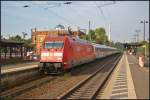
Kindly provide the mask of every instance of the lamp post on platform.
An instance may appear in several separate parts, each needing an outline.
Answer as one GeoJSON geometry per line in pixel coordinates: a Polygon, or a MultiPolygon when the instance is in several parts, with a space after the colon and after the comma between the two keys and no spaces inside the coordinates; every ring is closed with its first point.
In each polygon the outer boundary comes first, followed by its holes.
{"type": "MultiPolygon", "coordinates": [[[[144,23],[144,28],[143,26],[144,30],[143,35],[144,33],[143,37],[144,35],[143,40],[144,42],[145,40],[145,24],[149,22],[145,20],[144,20],[140,22],[143,23],[144,23]]],[[[145,49],[144,52],[145,52],[144,55],[145,57],[146,55],[146,45],[145,43],[144,48],[145,49]]]]}
{"type": "Polygon", "coordinates": [[[145,20],[144,20],[139,23],[144,23],[144,30],[143,35],[144,33],[143,37],[143,41],[145,41],[145,24],[149,22],[145,20]]]}
{"type": "Polygon", "coordinates": [[[137,30],[134,31],[138,34],[135,35],[137,36],[136,39],[137,44],[139,41],[139,32],[141,32],[141,31],[137,29],[137,30]]]}

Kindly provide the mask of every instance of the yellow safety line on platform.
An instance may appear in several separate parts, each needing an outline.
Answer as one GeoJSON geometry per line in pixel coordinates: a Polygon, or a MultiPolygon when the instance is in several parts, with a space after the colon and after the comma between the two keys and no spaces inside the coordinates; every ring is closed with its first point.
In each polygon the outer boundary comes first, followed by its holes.
{"type": "Polygon", "coordinates": [[[126,65],[127,69],[127,74],[128,80],[127,78],[128,83],[127,81],[128,85],[128,94],[131,100],[132,99],[137,99],[134,86],[131,73],[129,66],[128,59],[127,60],[127,55],[125,53],[126,63],[127,67],[126,65]]]}
{"type": "Polygon", "coordinates": [[[16,68],[7,69],[1,70],[1,74],[7,73],[10,72],[23,70],[32,68],[37,67],[39,66],[37,65],[30,65],[32,66],[28,66],[16,68]]]}
{"type": "MultiPolygon", "coordinates": [[[[101,99],[110,99],[112,94],[113,88],[118,76],[119,76],[120,70],[122,67],[126,67],[126,71],[127,75],[126,73],[127,77],[126,75],[127,81],[127,88],[128,92],[127,90],[128,97],[120,97],[120,99],[123,98],[133,99],[137,99],[134,86],[132,78],[131,73],[129,66],[129,65],[126,54],[124,54],[116,67],[113,73],[112,74],[111,80],[109,81],[105,89],[104,88],[104,93],[102,94],[101,99]],[[125,64],[123,64],[123,61],[125,61],[125,64]]],[[[123,89],[122,87],[121,89],[123,89]]],[[[119,94],[121,94],[120,92],[119,94]]]]}

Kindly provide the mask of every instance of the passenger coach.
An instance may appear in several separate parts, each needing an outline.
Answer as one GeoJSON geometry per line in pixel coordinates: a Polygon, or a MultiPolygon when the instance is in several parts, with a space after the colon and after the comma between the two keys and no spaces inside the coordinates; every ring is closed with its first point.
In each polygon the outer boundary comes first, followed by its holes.
{"type": "Polygon", "coordinates": [[[40,71],[42,71],[45,73],[56,73],[63,72],[76,66],[79,65],[90,62],[96,59],[108,56],[118,52],[116,48],[113,48],[108,46],[97,44],[91,44],[88,42],[84,40],[82,40],[78,38],[67,36],[58,36],[54,37],[50,36],[47,36],[44,41],[42,46],[40,59],[40,63],[39,65],[40,71]]]}
{"type": "Polygon", "coordinates": [[[94,51],[96,58],[97,59],[111,55],[116,53],[119,51],[115,48],[104,45],[97,44],[93,44],[94,50],[94,51]]]}

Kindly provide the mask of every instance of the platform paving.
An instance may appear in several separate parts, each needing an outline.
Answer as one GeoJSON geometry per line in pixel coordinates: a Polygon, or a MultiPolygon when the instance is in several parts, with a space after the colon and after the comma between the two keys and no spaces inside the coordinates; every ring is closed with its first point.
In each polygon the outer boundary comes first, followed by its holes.
{"type": "Polygon", "coordinates": [[[99,98],[96,99],[137,99],[136,93],[133,81],[132,75],[131,73],[129,64],[128,59],[126,54],[124,53],[121,59],[113,72],[111,77],[110,78],[110,79],[105,88],[103,91],[104,91],[99,98]]]}
{"type": "Polygon", "coordinates": [[[15,64],[2,66],[1,69],[1,74],[7,73],[15,71],[19,71],[28,69],[38,67],[38,63],[40,62],[27,62],[25,63],[15,64]]]}
{"type": "Polygon", "coordinates": [[[134,57],[136,56],[128,55],[127,56],[129,63],[130,68],[132,76],[135,89],[136,93],[138,99],[149,99],[149,66],[141,67],[139,66],[137,61],[139,61],[134,57]]]}
{"type": "Polygon", "coordinates": [[[138,59],[135,56],[124,53],[120,61],[116,67],[105,87],[105,89],[103,89],[103,93],[101,93],[98,99],[149,99],[149,68],[148,66],[142,67],[140,67],[138,63],[138,59]]]}

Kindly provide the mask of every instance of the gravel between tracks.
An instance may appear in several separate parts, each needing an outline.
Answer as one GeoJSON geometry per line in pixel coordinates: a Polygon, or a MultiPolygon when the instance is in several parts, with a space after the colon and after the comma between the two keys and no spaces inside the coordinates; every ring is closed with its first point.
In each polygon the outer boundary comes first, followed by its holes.
{"type": "Polygon", "coordinates": [[[79,82],[85,78],[89,75],[93,73],[97,68],[98,67],[99,67],[105,63],[107,62],[105,61],[112,60],[110,59],[114,56],[110,57],[100,60],[95,61],[91,63],[83,65],[84,67],[79,68],[71,74],[72,73],[67,73],[63,76],[59,76],[55,79],[51,81],[36,88],[34,88],[31,90],[24,93],[20,95],[15,97],[14,99],[56,99],[57,95],[58,96],[72,87],[79,82]],[[95,67],[96,64],[99,64],[100,66],[95,67]],[[86,67],[86,71],[85,69],[86,67]]]}

